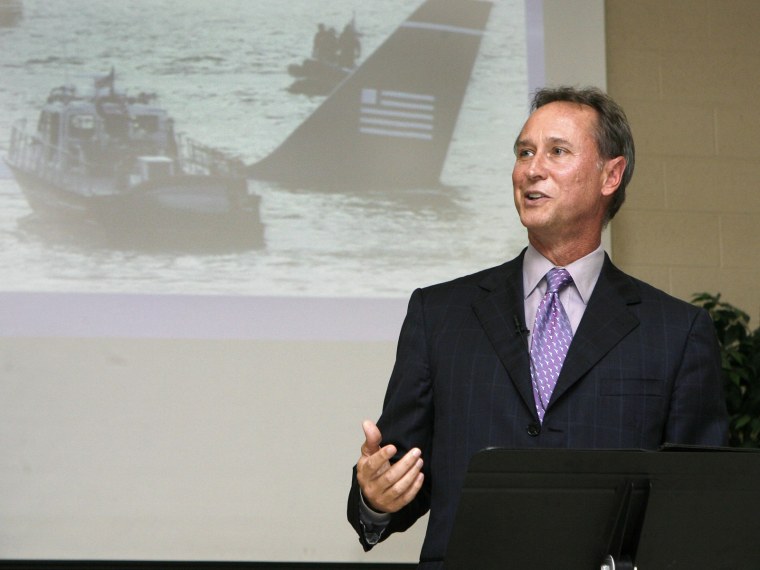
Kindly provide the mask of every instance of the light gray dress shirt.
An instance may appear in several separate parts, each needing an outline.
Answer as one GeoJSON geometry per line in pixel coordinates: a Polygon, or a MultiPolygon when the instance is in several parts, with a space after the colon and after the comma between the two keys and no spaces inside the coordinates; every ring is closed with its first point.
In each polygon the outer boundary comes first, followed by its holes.
{"type": "MultiPolygon", "coordinates": [[[[573,282],[559,292],[559,298],[569,318],[573,333],[576,331],[597,281],[604,261],[604,251],[600,244],[596,250],[564,267],[571,275],[573,282]]],[[[540,302],[547,289],[546,273],[556,266],[537,251],[533,246],[529,245],[526,251],[523,262],[523,288],[525,295],[525,323],[529,330],[533,329],[536,313],[540,302]]]]}

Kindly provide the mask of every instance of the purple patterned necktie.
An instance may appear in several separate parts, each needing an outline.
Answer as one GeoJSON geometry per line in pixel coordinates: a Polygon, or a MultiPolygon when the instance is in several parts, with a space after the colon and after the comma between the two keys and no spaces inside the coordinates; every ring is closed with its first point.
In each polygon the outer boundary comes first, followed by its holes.
{"type": "Polygon", "coordinates": [[[537,311],[530,350],[531,364],[531,374],[535,401],[539,418],[542,422],[573,335],[571,326],[565,310],[560,301],[558,291],[573,280],[565,269],[554,268],[546,274],[548,286],[545,294],[540,303],[537,311]]]}

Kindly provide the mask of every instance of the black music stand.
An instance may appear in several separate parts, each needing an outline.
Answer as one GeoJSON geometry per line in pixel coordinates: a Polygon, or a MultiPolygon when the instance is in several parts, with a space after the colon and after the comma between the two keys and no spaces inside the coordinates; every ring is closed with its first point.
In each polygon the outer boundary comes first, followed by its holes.
{"type": "Polygon", "coordinates": [[[475,454],[469,466],[445,561],[446,569],[573,570],[683,570],[760,570],[760,451],[723,448],[667,447],[660,451],[544,450],[489,449],[475,454]]]}

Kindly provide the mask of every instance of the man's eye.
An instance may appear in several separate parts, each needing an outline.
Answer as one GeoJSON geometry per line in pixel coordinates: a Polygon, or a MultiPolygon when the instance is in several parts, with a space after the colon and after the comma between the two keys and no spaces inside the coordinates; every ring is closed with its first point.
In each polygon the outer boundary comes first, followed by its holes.
{"type": "Polygon", "coordinates": [[[516,154],[518,158],[522,158],[529,157],[533,155],[532,151],[528,149],[518,149],[516,154]]]}
{"type": "Polygon", "coordinates": [[[566,149],[559,147],[554,147],[551,151],[553,155],[560,156],[566,153],[566,149]]]}

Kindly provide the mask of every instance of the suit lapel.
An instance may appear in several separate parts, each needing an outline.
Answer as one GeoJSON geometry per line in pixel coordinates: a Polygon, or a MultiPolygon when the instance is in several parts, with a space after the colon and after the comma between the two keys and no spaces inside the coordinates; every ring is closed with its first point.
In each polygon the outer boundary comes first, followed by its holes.
{"type": "Polygon", "coordinates": [[[473,309],[500,360],[507,371],[515,387],[530,410],[536,415],[530,376],[529,354],[526,336],[520,332],[526,330],[524,322],[524,303],[522,269],[523,252],[518,258],[502,266],[502,270],[490,273],[480,284],[485,293],[483,297],[473,303],[473,309]]]}
{"type": "Polygon", "coordinates": [[[574,336],[551,399],[552,403],[558,399],[628,334],[639,325],[638,318],[630,311],[629,306],[640,302],[640,297],[632,280],[613,265],[606,255],[601,273],[579,326],[574,336]]]}

